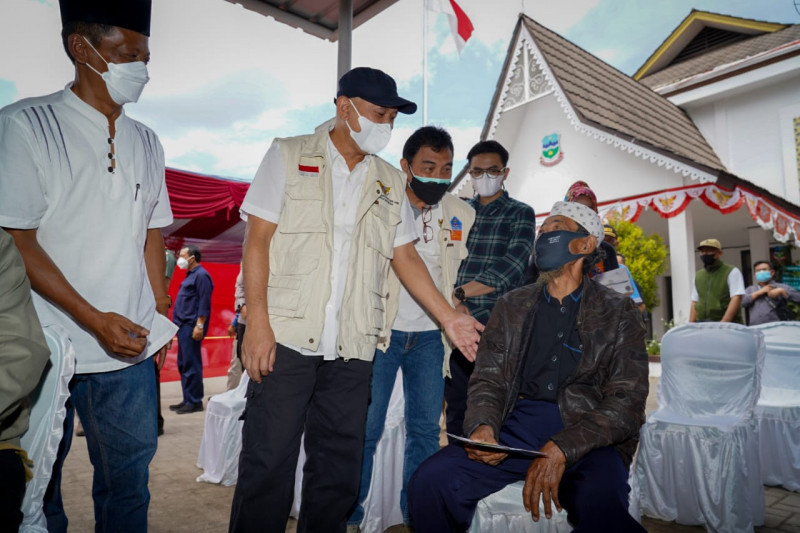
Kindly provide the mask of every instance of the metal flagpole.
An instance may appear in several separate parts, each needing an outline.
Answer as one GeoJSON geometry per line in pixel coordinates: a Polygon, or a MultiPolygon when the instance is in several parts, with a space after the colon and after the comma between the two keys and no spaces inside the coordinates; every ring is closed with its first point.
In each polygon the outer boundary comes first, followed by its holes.
{"type": "Polygon", "coordinates": [[[426,4],[428,0],[422,0],[423,14],[423,126],[428,125],[428,43],[428,10],[426,4]]]}

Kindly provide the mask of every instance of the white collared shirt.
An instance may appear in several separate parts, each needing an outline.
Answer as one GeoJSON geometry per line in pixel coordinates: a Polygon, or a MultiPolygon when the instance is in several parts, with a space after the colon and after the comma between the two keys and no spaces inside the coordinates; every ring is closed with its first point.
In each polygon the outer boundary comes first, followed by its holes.
{"type": "Polygon", "coordinates": [[[126,367],[151,355],[169,341],[174,330],[167,319],[156,314],[154,297],[147,275],[143,252],[148,229],[165,227],[173,221],[164,179],[164,154],[157,137],[150,129],[122,114],[116,119],[114,140],[116,171],[109,172],[109,130],[107,118],[73,93],[69,84],[63,91],[46,96],[22,100],[0,110],[0,226],[17,229],[37,229],[38,242],[79,294],[100,311],[117,313],[150,330],[147,349],[137,358],[118,358],[104,351],[96,339],[59,308],[34,293],[33,300],[43,326],[54,322],[66,328],[76,352],[77,373],[106,372],[126,367]]]}
{"type": "MultiPolygon", "coordinates": [[[[441,203],[431,206],[430,213],[431,220],[426,224],[431,228],[429,232],[430,240],[425,243],[425,232],[423,218],[427,220],[428,215],[418,211],[413,211],[415,217],[415,226],[421,237],[415,244],[416,249],[426,266],[436,287],[441,287],[443,280],[443,275],[440,261],[441,247],[438,234],[444,221],[441,203]]],[[[398,303],[398,313],[392,326],[393,330],[412,332],[439,330],[439,325],[413,297],[405,287],[401,285],[398,303]]]]}
{"type": "MultiPolygon", "coordinates": [[[[362,187],[369,164],[369,154],[351,170],[328,136],[327,148],[331,165],[332,192],[334,221],[333,234],[333,251],[331,273],[331,293],[325,308],[325,320],[318,350],[314,351],[295,346],[289,347],[306,355],[322,355],[328,361],[336,358],[339,313],[343,299],[353,231],[362,187]]],[[[246,220],[248,213],[270,222],[278,223],[283,205],[286,176],[286,169],[278,140],[275,140],[267,152],[255,176],[241,207],[242,218],[246,220]]],[[[394,247],[398,247],[413,241],[418,237],[414,224],[414,219],[409,202],[404,195],[401,211],[401,221],[396,230],[394,247]]]]}

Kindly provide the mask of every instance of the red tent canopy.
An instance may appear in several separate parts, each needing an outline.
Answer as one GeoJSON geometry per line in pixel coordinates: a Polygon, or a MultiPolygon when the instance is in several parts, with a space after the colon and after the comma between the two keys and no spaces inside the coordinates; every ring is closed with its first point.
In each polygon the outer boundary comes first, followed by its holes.
{"type": "Polygon", "coordinates": [[[239,215],[239,210],[250,183],[223,178],[198,174],[166,168],[166,183],[174,219],[174,223],[163,229],[166,245],[173,250],[177,250],[186,244],[195,244],[202,250],[204,262],[239,264],[244,233],[244,224],[239,215]]]}

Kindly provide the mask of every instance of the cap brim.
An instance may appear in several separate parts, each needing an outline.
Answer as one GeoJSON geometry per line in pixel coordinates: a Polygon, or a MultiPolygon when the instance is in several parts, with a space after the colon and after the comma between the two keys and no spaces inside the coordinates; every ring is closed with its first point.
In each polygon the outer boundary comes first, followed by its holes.
{"type": "Polygon", "coordinates": [[[417,104],[408,100],[399,97],[382,99],[370,99],[362,96],[360,97],[376,105],[391,108],[397,108],[399,113],[410,114],[414,114],[417,110],[417,104]]]}

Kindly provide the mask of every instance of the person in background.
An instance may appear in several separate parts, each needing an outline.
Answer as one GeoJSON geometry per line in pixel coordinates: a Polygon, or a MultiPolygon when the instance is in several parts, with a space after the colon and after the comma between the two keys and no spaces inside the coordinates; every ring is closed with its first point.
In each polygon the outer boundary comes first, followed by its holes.
{"type": "MultiPolygon", "coordinates": [[[[615,231],[612,239],[604,239],[600,244],[600,260],[593,266],[589,273],[590,278],[598,274],[611,271],[619,267],[616,257],[615,244],[612,245],[609,241],[616,241],[616,234],[615,231]]],[[[569,188],[565,196],[564,201],[571,202],[576,202],[586,206],[598,213],[598,204],[596,195],[586,182],[580,180],[573,183],[569,188]]]]}
{"type": "Polygon", "coordinates": [[[625,264],[625,256],[617,251],[616,257],[620,268],[626,271],[631,282],[633,290],[630,296],[643,316],[646,314],[646,307],[641,294],[641,288],[633,277],[630,271],[625,264]]]}
{"type": "Polygon", "coordinates": [[[31,463],[25,450],[21,448],[20,438],[28,428],[30,408],[28,397],[38,384],[50,354],[38,317],[32,303],[30,284],[25,272],[25,266],[9,234],[0,228],[0,531],[16,532],[23,519],[21,508],[26,488],[26,482],[31,479],[31,463]]]}
{"type": "MultiPolygon", "coordinates": [[[[166,357],[166,352],[164,352],[163,357],[158,357],[154,358],[156,382],[156,387],[157,397],[156,399],[158,411],[158,436],[164,435],[164,419],[162,414],[161,405],[160,371],[164,364],[166,357]]],[[[168,291],[176,264],[176,254],[165,246],[165,286],[168,291]]],[[[170,340],[167,349],[170,349],[172,345],[172,340],[170,340]]],[[[169,296],[169,309],[172,305],[172,300],[169,296]]]]}
{"type": "MultiPolygon", "coordinates": [[[[485,326],[495,304],[502,295],[511,290],[523,285],[535,235],[535,213],[531,207],[510,197],[504,186],[510,171],[508,165],[509,152],[496,140],[478,142],[467,155],[469,173],[476,195],[467,202],[476,212],[475,222],[467,240],[468,257],[461,263],[452,300],[454,305],[463,304],[459,309],[465,309],[485,326]]],[[[447,432],[461,436],[464,414],[466,406],[467,386],[474,364],[458,350],[453,350],[450,359],[450,376],[445,381],[446,419],[447,432]]]]}
{"type": "MultiPolygon", "coordinates": [[[[442,333],[439,325],[401,284],[397,276],[392,272],[389,278],[389,293],[400,297],[388,300],[387,323],[391,325],[390,337],[380,339],[373,364],[370,404],[368,408],[358,503],[348,519],[348,531],[356,530],[364,517],[363,504],[369,492],[373,469],[373,457],[384,428],[387,410],[398,370],[402,370],[405,407],[405,450],[403,468],[403,482],[400,499],[405,525],[409,523],[406,507],[406,489],[408,481],[419,464],[438,450],[444,385],[444,377],[448,372],[448,361],[452,347],[442,333]]],[[[428,126],[417,129],[406,141],[400,165],[407,177],[408,185],[405,192],[413,212],[416,228],[422,237],[416,241],[415,246],[437,288],[447,299],[451,296],[461,260],[467,256],[466,242],[475,217],[474,210],[463,201],[446,192],[451,183],[453,160],[453,146],[451,136],[443,129],[428,126]]]]}
{"type": "Polygon", "coordinates": [[[235,281],[234,306],[236,312],[235,317],[228,330],[230,336],[235,336],[234,345],[231,361],[227,374],[227,382],[226,386],[227,390],[232,390],[238,386],[242,376],[243,368],[241,358],[243,340],[246,327],[246,317],[247,311],[245,301],[245,293],[243,275],[243,271],[240,263],[240,270],[235,281]]]}
{"type": "Polygon", "coordinates": [[[756,283],[746,288],[744,297],[742,299],[742,307],[749,310],[749,325],[755,325],[778,321],[795,320],[796,317],[792,310],[788,308],[788,301],[800,305],[800,293],[788,285],[777,282],[775,278],[776,271],[770,262],[763,260],[755,262],[753,266],[756,283]]]}
{"type": "Polygon", "coordinates": [[[696,274],[692,288],[691,303],[689,322],[730,322],[743,323],[740,309],[742,298],[745,293],[743,277],[741,271],[734,266],[722,262],[721,257],[723,253],[720,241],[712,238],[703,240],[697,248],[704,266],[696,274]]]}
{"type": "Polygon", "coordinates": [[[177,267],[187,271],[186,277],[181,284],[176,298],[173,313],[173,321],[178,327],[178,349],[177,360],[183,394],[183,401],[169,407],[178,414],[187,414],[203,410],[203,369],[201,344],[208,331],[213,287],[211,276],[201,264],[201,251],[195,245],[188,245],[181,248],[177,263],[177,267]]]}

